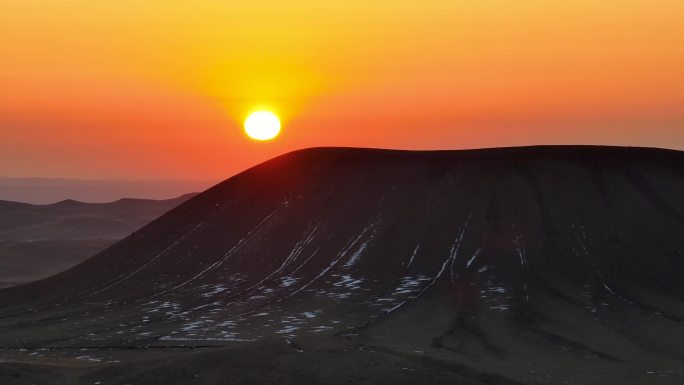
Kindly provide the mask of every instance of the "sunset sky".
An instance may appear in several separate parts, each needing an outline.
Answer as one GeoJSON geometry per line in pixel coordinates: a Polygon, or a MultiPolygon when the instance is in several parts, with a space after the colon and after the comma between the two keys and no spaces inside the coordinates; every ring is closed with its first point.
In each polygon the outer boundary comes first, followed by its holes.
{"type": "Polygon", "coordinates": [[[0,176],[19,177],[31,176],[91,179],[219,180],[266,159],[294,149],[315,146],[355,146],[412,149],[455,149],[538,144],[613,144],[684,149],[684,0],[504,0],[286,1],[168,0],[160,1],[26,0],[0,2],[0,176]],[[283,124],[279,138],[268,142],[251,141],[242,131],[242,121],[253,109],[268,109],[279,115],[283,124]]]}

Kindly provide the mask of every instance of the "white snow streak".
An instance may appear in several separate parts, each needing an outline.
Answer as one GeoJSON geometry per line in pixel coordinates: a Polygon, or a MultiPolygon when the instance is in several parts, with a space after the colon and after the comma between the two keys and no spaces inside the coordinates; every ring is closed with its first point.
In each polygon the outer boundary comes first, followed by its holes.
{"type": "Polygon", "coordinates": [[[520,263],[522,267],[526,266],[527,262],[526,257],[526,250],[524,246],[523,239],[522,235],[516,235],[513,241],[515,248],[520,260],[520,263]]]}
{"type": "Polygon", "coordinates": [[[332,269],[339,264],[363,237],[371,226],[366,226],[362,231],[362,232],[355,237],[349,240],[345,246],[337,256],[332,260],[330,264],[321,271],[318,275],[302,286],[293,292],[275,302],[282,302],[282,301],[295,295],[309,287],[319,279],[328,273],[332,269]]]}
{"type": "Polygon", "coordinates": [[[357,263],[361,256],[365,251],[369,244],[373,239],[375,235],[375,224],[371,224],[370,226],[365,227],[361,233],[344,249],[343,254],[349,253],[352,249],[357,248],[356,250],[349,259],[344,265],[345,268],[349,268],[353,266],[357,263]],[[356,248],[357,245],[364,237],[370,230],[371,233],[368,238],[356,248]]]}
{"type": "MultiPolygon", "coordinates": [[[[456,258],[460,250],[465,232],[470,222],[471,215],[470,213],[458,237],[451,246],[450,255],[448,259],[450,266],[450,274],[451,282],[454,282],[454,266],[456,258]]],[[[443,269],[446,268],[446,264],[443,265],[443,269]]]]}
{"type": "Polygon", "coordinates": [[[419,249],[420,245],[419,243],[415,248],[413,252],[407,265],[407,267],[410,267],[413,263],[419,249]]]}
{"type": "Polygon", "coordinates": [[[286,276],[284,277],[283,277],[279,280],[281,281],[280,286],[286,288],[296,283],[299,279],[300,278],[289,277],[291,276],[286,276]]]}
{"type": "Polygon", "coordinates": [[[392,308],[385,311],[385,314],[388,315],[395,311],[405,304],[407,301],[417,299],[426,291],[437,283],[444,273],[449,265],[451,265],[452,280],[453,282],[453,265],[460,249],[461,244],[470,221],[471,215],[470,213],[459,235],[455,240],[452,245],[448,256],[443,263],[438,273],[432,278],[430,283],[421,289],[416,295],[408,297],[408,299],[403,301],[392,308]]]}
{"type": "MultiPolygon", "coordinates": [[[[320,222],[310,230],[307,228],[303,238],[297,242],[289,254],[277,269],[272,272],[267,276],[255,284],[240,292],[247,292],[261,285],[265,282],[279,274],[288,266],[299,258],[303,251],[311,242],[315,237],[320,224],[320,222]]],[[[297,282],[300,278],[288,277],[283,277],[281,280],[281,287],[288,287],[297,282]]]]}
{"type": "Polygon", "coordinates": [[[474,254],[466,264],[466,267],[469,268],[470,268],[471,264],[475,261],[481,251],[481,248],[478,248],[474,254]]]}
{"type": "MultiPolygon", "coordinates": [[[[582,236],[580,237],[574,224],[571,226],[575,239],[580,246],[582,252],[585,257],[589,262],[596,273],[602,286],[612,295],[622,301],[626,303],[634,305],[635,303],[623,297],[617,293],[611,288],[606,284],[602,273],[599,268],[595,264],[590,255],[590,253],[585,243],[587,236],[582,226],[582,236]]],[[[573,248],[574,255],[578,255],[578,251],[573,248]]]]}

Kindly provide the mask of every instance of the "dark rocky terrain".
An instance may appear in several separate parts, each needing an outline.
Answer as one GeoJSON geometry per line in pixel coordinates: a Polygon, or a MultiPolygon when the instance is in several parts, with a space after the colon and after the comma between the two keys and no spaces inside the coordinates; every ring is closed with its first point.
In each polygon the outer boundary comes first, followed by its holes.
{"type": "Polygon", "coordinates": [[[150,222],[195,195],[189,194],[177,198],[165,200],[131,199],[122,199],[109,203],[86,203],[69,200],[47,205],[38,205],[0,200],[0,287],[41,279],[65,270],[92,256],[150,222]]]}
{"type": "Polygon", "coordinates": [[[485,150],[422,152],[329,148],[296,151],[254,167],[202,193],[76,267],[41,281],[0,291],[0,361],[0,383],[205,384],[371,384],[682,384],[684,379],[684,153],[657,149],[578,146],[544,146],[485,150]]]}

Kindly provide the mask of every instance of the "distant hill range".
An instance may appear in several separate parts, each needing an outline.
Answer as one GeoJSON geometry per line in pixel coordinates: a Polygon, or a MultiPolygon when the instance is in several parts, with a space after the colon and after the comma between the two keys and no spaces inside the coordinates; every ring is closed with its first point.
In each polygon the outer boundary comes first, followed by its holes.
{"type": "Polygon", "coordinates": [[[196,194],[187,194],[176,198],[164,200],[136,199],[122,199],[109,203],[86,203],[73,200],[65,200],[54,204],[38,205],[5,201],[0,201],[0,240],[30,241],[59,239],[63,240],[78,239],[122,239],[167,211],[179,205],[196,194]]]}
{"type": "MultiPolygon", "coordinates": [[[[295,364],[300,365],[289,377],[273,377],[274,383],[370,383],[374,368],[394,367],[396,384],[683,384],[684,376],[684,152],[643,148],[575,146],[545,146],[463,151],[402,151],[335,148],[308,149],[283,155],[245,171],[196,196],[80,265],[44,280],[0,291],[0,343],[17,348],[91,349],[145,349],[186,346],[241,346],[233,361],[206,355],[208,365],[190,366],[188,361],[151,367],[137,378],[126,378],[126,370],[110,371],[122,376],[116,383],[143,383],[174,369],[178,376],[206,367],[222,371],[211,378],[260,378],[295,364]],[[291,345],[292,356],[280,349],[257,349],[274,341],[286,341],[291,345]],[[305,354],[311,365],[295,360],[297,352],[305,354]],[[350,362],[356,355],[366,357],[363,364],[350,362]],[[248,361],[236,372],[229,364],[248,361]]],[[[86,233],[89,219],[59,219],[73,224],[86,233]]],[[[62,202],[50,210],[79,206],[73,202],[62,202]]],[[[31,227],[31,216],[18,216],[31,227]]]]}
{"type": "Polygon", "coordinates": [[[122,199],[109,203],[86,203],[69,200],[47,205],[37,205],[6,201],[0,201],[0,286],[6,286],[38,279],[57,273],[78,263],[104,249],[116,241],[125,237],[196,194],[187,194],[174,199],[162,200],[136,199],[122,199]]]}
{"type": "Polygon", "coordinates": [[[157,181],[135,180],[85,180],[61,178],[16,178],[0,177],[0,200],[23,202],[37,204],[49,204],[67,199],[93,203],[110,202],[123,197],[142,199],[166,199],[194,191],[202,191],[217,183],[217,181],[157,181]]]}

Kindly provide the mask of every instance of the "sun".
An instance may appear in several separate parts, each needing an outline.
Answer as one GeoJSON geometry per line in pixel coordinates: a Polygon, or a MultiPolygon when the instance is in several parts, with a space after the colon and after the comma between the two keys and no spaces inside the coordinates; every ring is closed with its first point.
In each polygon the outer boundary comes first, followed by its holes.
{"type": "Polygon", "coordinates": [[[281,124],[277,116],[271,112],[267,111],[258,111],[250,114],[244,122],[244,128],[245,132],[250,138],[261,141],[271,140],[278,136],[281,128],[281,124]]]}

